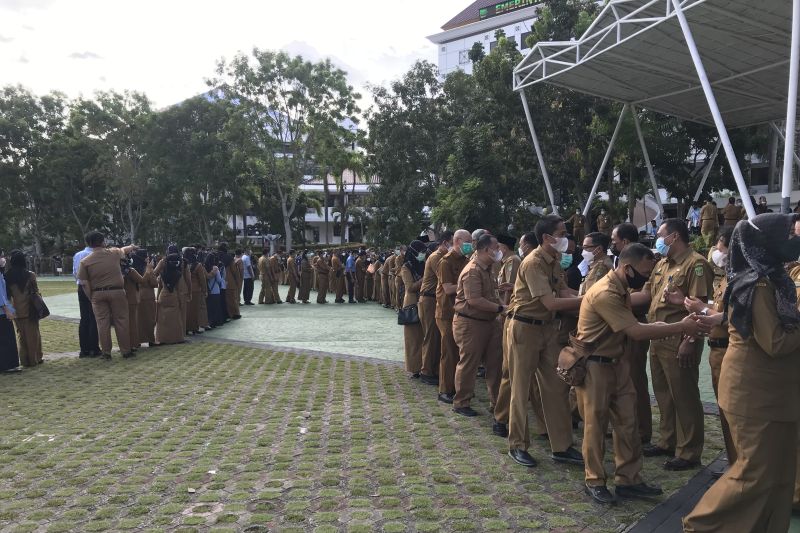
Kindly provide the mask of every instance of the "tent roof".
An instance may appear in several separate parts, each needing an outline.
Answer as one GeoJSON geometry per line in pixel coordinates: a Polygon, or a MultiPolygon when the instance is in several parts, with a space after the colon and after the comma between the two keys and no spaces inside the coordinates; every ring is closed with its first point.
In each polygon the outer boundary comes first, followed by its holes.
{"type": "MultiPolygon", "coordinates": [[[[577,41],[538,43],[514,69],[514,85],[517,90],[542,82],[621,102],[636,104],[649,109],[693,121],[713,125],[713,120],[679,24],[670,0],[610,0],[593,24],[577,41]]],[[[727,127],[740,127],[785,119],[787,100],[792,12],[792,2],[785,0],[682,0],[681,4],[692,31],[727,127]]]]}

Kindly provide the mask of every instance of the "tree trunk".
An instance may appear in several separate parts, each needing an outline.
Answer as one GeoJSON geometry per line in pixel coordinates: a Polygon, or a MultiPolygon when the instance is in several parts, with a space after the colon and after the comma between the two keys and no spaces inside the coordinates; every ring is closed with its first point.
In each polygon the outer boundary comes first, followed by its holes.
{"type": "Polygon", "coordinates": [[[136,230],[133,209],[132,201],[129,197],[126,201],[126,208],[129,225],[128,232],[131,244],[135,242],[136,236],[136,230]]]}

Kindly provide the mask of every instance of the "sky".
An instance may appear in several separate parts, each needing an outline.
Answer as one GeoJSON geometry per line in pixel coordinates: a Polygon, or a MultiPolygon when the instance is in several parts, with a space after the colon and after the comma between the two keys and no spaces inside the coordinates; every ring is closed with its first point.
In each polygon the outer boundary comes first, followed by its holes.
{"type": "Polygon", "coordinates": [[[205,80],[214,75],[217,61],[254,48],[279,49],[313,60],[328,57],[347,73],[352,85],[366,97],[366,84],[383,85],[402,76],[416,60],[425,59],[437,63],[437,48],[425,38],[440,31],[442,25],[472,2],[468,0],[250,0],[37,0],[0,0],[0,86],[21,84],[39,95],[56,89],[72,97],[89,97],[97,90],[134,90],[146,93],[158,109],[206,91],[205,80]]]}

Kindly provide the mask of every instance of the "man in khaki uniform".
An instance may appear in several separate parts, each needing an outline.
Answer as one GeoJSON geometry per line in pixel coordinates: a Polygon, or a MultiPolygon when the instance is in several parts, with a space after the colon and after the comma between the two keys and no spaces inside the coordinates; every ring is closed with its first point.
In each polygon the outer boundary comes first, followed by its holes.
{"type": "Polygon", "coordinates": [[[331,255],[331,291],[335,296],[335,303],[345,303],[343,296],[344,295],[345,285],[344,266],[340,258],[338,249],[331,255]]]}
{"type": "Polygon", "coordinates": [[[438,400],[447,403],[452,403],[455,395],[455,372],[459,358],[458,347],[453,336],[453,328],[454,306],[458,278],[468,261],[467,255],[472,254],[472,236],[467,230],[459,229],[454,233],[452,250],[442,257],[438,265],[437,278],[435,319],[441,336],[441,351],[439,371],[439,391],[438,400]]]}
{"type": "Polygon", "coordinates": [[[719,212],[717,207],[713,200],[709,198],[706,203],[701,209],[700,213],[701,225],[701,233],[707,240],[707,242],[712,242],[716,239],[716,235],[719,228],[719,220],[718,218],[719,212]]]}
{"type": "Polygon", "coordinates": [[[257,264],[261,283],[261,287],[258,299],[258,304],[271,304],[275,302],[272,294],[271,285],[269,279],[269,253],[268,249],[264,248],[257,264]]]}
{"type": "Polygon", "coordinates": [[[364,251],[360,251],[355,262],[355,298],[357,302],[362,303],[366,302],[367,299],[364,295],[368,293],[366,285],[367,266],[366,261],[366,254],[364,251]]]}
{"type": "Polygon", "coordinates": [[[399,253],[396,257],[394,265],[394,285],[389,289],[394,291],[395,296],[394,297],[396,302],[398,302],[397,308],[401,309],[404,298],[404,285],[400,273],[404,263],[404,259],[407,248],[404,244],[399,247],[399,253]]]}
{"type": "Polygon", "coordinates": [[[269,258],[269,266],[268,271],[269,277],[270,289],[272,296],[272,301],[277,304],[282,304],[279,292],[279,287],[283,274],[283,270],[281,266],[281,260],[278,251],[269,258]]]}
{"type": "Polygon", "coordinates": [[[579,295],[584,295],[596,283],[605,277],[608,272],[614,268],[613,261],[608,255],[608,249],[610,242],[610,238],[603,233],[597,232],[592,232],[583,239],[582,245],[584,262],[580,265],[587,265],[588,270],[584,275],[584,280],[579,289],[579,295]]]}
{"type": "Polygon", "coordinates": [[[641,324],[633,314],[629,289],[641,289],[649,277],[655,263],[654,253],[643,245],[636,243],[628,246],[621,253],[618,268],[610,271],[590,288],[581,305],[576,338],[592,352],[586,359],[586,376],[583,383],[575,387],[584,422],[583,454],[585,462],[585,491],[597,502],[611,505],[615,500],[606,487],[607,478],[604,466],[606,432],[610,420],[614,428],[613,437],[616,495],[620,497],[649,498],[662,494],[661,489],[647,485],[640,476],[643,465],[641,443],[637,429],[635,400],[636,392],[630,377],[628,363],[625,354],[626,337],[639,340],[660,338],[674,335],[699,333],[699,325],[690,316],[677,323],[641,324]]]}
{"type": "Polygon", "coordinates": [[[576,241],[580,242],[584,240],[585,234],[586,217],[582,213],[580,209],[576,209],[574,214],[565,222],[572,225],[572,233],[576,240],[576,241]]]}
{"type": "Polygon", "coordinates": [[[499,263],[502,258],[497,239],[489,234],[485,234],[476,241],[474,256],[462,271],[458,279],[456,296],[454,306],[455,316],[453,320],[453,337],[459,348],[459,359],[455,374],[455,388],[456,392],[453,403],[453,411],[460,415],[472,417],[478,414],[470,406],[470,402],[473,397],[478,366],[483,362],[486,372],[485,377],[491,408],[496,404],[501,375],[502,357],[502,314],[506,308],[500,301],[496,278],[492,274],[492,264],[499,263]]]}
{"type": "Polygon", "coordinates": [[[130,357],[132,353],[130,344],[129,319],[129,310],[124,288],[124,281],[121,269],[121,261],[130,253],[138,248],[134,245],[121,248],[105,248],[105,238],[101,232],[92,232],[87,239],[93,252],[81,261],[78,274],[78,278],[91,302],[96,319],[101,350],[104,358],[110,361],[112,345],[110,328],[113,322],[120,351],[125,358],[130,357]]]}
{"type": "Polygon", "coordinates": [[[741,218],[742,211],[740,207],[736,205],[736,201],[734,197],[730,197],[728,203],[725,207],[722,212],[725,226],[735,226],[741,218]]]}
{"type": "Polygon", "coordinates": [[[296,259],[295,252],[291,251],[287,259],[286,264],[287,279],[289,287],[286,302],[290,304],[296,304],[295,294],[300,280],[300,275],[296,259]]]}
{"type": "Polygon", "coordinates": [[[600,214],[596,219],[598,231],[610,237],[612,228],[612,224],[611,219],[607,214],[605,209],[602,209],[600,214]]]}
{"type": "Polygon", "coordinates": [[[438,269],[440,261],[448,251],[448,247],[452,246],[453,232],[445,231],[440,235],[438,247],[427,257],[420,293],[420,300],[418,306],[418,310],[423,331],[422,368],[420,378],[423,383],[438,386],[438,378],[441,349],[441,335],[436,322],[436,293],[438,282],[438,269]]]}
{"type": "Polygon", "coordinates": [[[395,263],[398,258],[399,250],[397,250],[388,256],[384,264],[384,277],[385,281],[384,288],[384,307],[395,309],[397,309],[395,283],[395,263]]]}
{"type": "Polygon", "coordinates": [[[572,296],[563,279],[560,261],[568,246],[566,226],[558,215],[546,215],[536,223],[535,232],[539,247],[525,257],[522,261],[509,307],[505,338],[511,387],[509,426],[509,456],[523,466],[532,467],[537,464],[527,451],[530,444],[527,407],[530,396],[532,379],[538,380],[553,459],[560,462],[583,464],[582,456],[573,446],[572,425],[568,397],[570,388],[556,373],[557,360],[560,349],[558,342],[558,325],[554,314],[563,311],[578,311],[581,298],[572,296]]]}
{"type": "Polygon", "coordinates": [[[317,291],[318,289],[317,300],[318,304],[327,304],[327,298],[330,271],[331,271],[330,267],[328,263],[327,252],[321,257],[318,257],[314,267],[317,279],[317,291]]]}
{"type": "MultiPolygon", "coordinates": [[[[660,438],[658,444],[643,448],[645,456],[675,455],[664,464],[666,470],[685,470],[699,467],[704,444],[704,428],[703,409],[698,388],[699,372],[699,359],[702,352],[702,341],[694,344],[694,358],[678,358],[681,336],[652,342],[650,356],[652,383],[660,413],[660,438]]],[[[657,265],[647,285],[635,298],[649,304],[648,321],[673,323],[681,321],[688,314],[683,304],[683,295],[707,301],[713,293],[713,273],[707,261],[690,247],[688,229],[683,221],[676,219],[668,219],[658,228],[656,248],[664,257],[657,265]],[[682,296],[673,301],[670,293],[676,290],[682,296]]]]}

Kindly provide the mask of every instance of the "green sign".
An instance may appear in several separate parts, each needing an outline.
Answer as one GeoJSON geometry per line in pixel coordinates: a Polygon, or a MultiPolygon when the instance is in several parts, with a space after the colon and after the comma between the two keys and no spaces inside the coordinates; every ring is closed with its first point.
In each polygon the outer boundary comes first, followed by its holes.
{"type": "Polygon", "coordinates": [[[542,1],[540,0],[506,0],[484,8],[479,9],[479,18],[482,20],[507,13],[521,9],[533,6],[542,1]]]}

